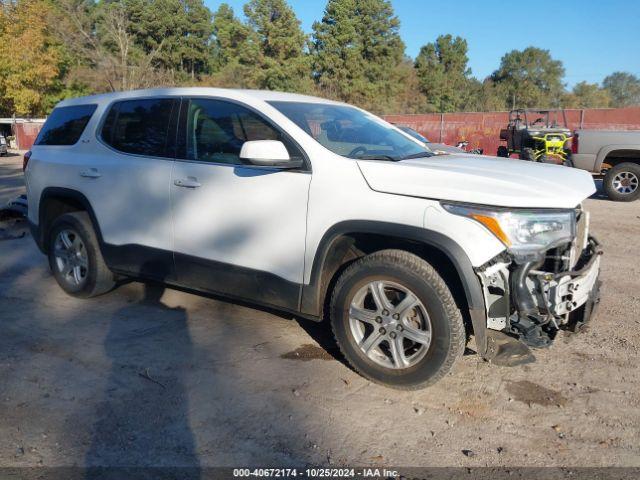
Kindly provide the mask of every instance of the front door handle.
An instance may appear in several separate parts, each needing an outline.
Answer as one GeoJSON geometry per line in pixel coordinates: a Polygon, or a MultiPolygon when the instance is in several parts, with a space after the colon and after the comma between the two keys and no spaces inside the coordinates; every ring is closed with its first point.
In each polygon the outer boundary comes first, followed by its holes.
{"type": "Polygon", "coordinates": [[[188,177],[185,179],[178,179],[174,180],[174,185],[179,186],[177,187],[192,188],[197,188],[201,186],[201,184],[199,183],[195,177],[188,177]]]}
{"type": "Polygon", "coordinates": [[[81,177],[88,178],[98,178],[102,176],[96,168],[89,168],[88,170],[84,170],[79,173],[81,177]]]}

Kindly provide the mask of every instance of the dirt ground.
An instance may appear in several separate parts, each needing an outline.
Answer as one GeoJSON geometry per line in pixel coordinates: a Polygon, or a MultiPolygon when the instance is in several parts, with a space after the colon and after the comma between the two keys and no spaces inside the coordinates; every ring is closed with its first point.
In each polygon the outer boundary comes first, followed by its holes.
{"type": "MultiPolygon", "coordinates": [[[[592,213],[592,230],[604,244],[602,304],[596,320],[580,334],[561,334],[551,349],[536,352],[536,363],[511,369],[490,365],[471,354],[460,359],[450,375],[429,389],[416,392],[399,392],[369,383],[335,358],[336,352],[323,326],[184,292],[131,282],[97,299],[78,300],[64,294],[52,278],[45,259],[21,224],[0,223],[0,466],[144,465],[167,466],[407,465],[424,466],[640,466],[640,203],[616,203],[597,197],[584,204],[592,213]]],[[[22,187],[20,156],[0,159],[0,204],[19,194],[22,187]]]]}

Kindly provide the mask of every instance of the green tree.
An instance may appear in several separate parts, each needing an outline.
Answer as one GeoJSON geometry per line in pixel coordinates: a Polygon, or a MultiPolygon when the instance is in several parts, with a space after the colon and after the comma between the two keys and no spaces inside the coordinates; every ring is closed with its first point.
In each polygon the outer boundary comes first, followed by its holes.
{"type": "Polygon", "coordinates": [[[347,101],[353,100],[356,95],[356,84],[362,80],[364,76],[362,48],[358,36],[357,21],[355,17],[356,5],[356,0],[329,0],[321,22],[314,22],[312,48],[314,77],[321,90],[331,97],[347,101]]]}
{"type": "Polygon", "coordinates": [[[193,77],[207,71],[210,54],[210,44],[212,32],[211,13],[201,0],[121,0],[117,2],[100,2],[108,7],[110,3],[121,3],[128,21],[128,33],[132,35],[134,44],[147,55],[154,53],[154,66],[164,69],[186,73],[193,77]]]}
{"type": "Polygon", "coordinates": [[[204,5],[203,0],[184,0],[184,26],[182,30],[182,41],[178,50],[179,55],[183,70],[189,72],[192,78],[209,70],[209,60],[211,56],[212,14],[210,10],[204,5]]]}
{"type": "Polygon", "coordinates": [[[505,103],[505,94],[502,87],[494,83],[490,78],[486,79],[482,82],[472,77],[467,83],[464,104],[460,110],[477,112],[494,111],[502,111],[508,108],[505,103]]]}
{"type": "Polygon", "coordinates": [[[232,7],[224,2],[213,15],[213,44],[212,53],[213,57],[212,66],[215,69],[220,69],[232,63],[242,60],[249,60],[248,55],[252,53],[255,55],[258,52],[251,52],[251,44],[255,42],[250,28],[235,17],[232,7]]]}
{"type": "Polygon", "coordinates": [[[584,81],[576,84],[571,93],[567,94],[563,102],[563,106],[569,108],[605,108],[610,106],[611,102],[611,97],[609,93],[606,89],[602,89],[598,84],[591,84],[584,81]]]}
{"type": "Polygon", "coordinates": [[[162,52],[165,43],[161,40],[154,49],[148,50],[136,42],[135,29],[127,0],[103,1],[95,4],[92,0],[57,0],[54,18],[56,34],[65,47],[74,64],[69,69],[69,77],[75,82],[94,92],[122,90],[174,84],[176,79],[174,73],[159,66],[156,61],[162,52]]]}
{"type": "Polygon", "coordinates": [[[533,107],[554,107],[559,105],[561,96],[564,91],[562,80],[565,71],[562,62],[552,58],[549,51],[533,47],[528,47],[522,51],[514,50],[506,54],[502,57],[499,69],[492,74],[491,78],[500,88],[506,96],[505,101],[510,108],[533,107]]]}
{"type": "Polygon", "coordinates": [[[284,0],[252,0],[243,7],[247,18],[249,27],[254,30],[258,48],[254,59],[255,69],[252,74],[255,83],[258,88],[305,92],[311,87],[310,78],[309,60],[305,50],[307,38],[300,26],[300,22],[291,8],[284,0]]]}
{"type": "Polygon", "coordinates": [[[635,105],[640,105],[640,79],[635,75],[625,72],[616,72],[604,78],[603,86],[610,94],[612,101],[612,106],[617,107],[625,107],[635,105]]]}
{"type": "Polygon", "coordinates": [[[432,106],[428,104],[426,98],[420,90],[420,85],[416,70],[414,67],[414,62],[410,57],[406,57],[396,70],[396,76],[398,83],[398,87],[395,93],[382,107],[377,109],[382,113],[392,113],[415,114],[433,111],[432,106]]]}
{"type": "Polygon", "coordinates": [[[328,0],[322,20],[314,23],[312,48],[314,77],[321,92],[334,98],[358,104],[376,111],[383,111],[389,108],[398,92],[402,91],[401,79],[405,47],[399,35],[400,22],[394,14],[391,4],[386,0],[328,0]]]}
{"type": "Polygon", "coordinates": [[[235,17],[233,9],[224,2],[213,15],[213,38],[211,66],[212,75],[202,80],[204,84],[226,87],[254,88],[258,87],[252,74],[254,67],[254,60],[259,54],[259,49],[255,32],[248,26],[235,17]]]}
{"type": "Polygon", "coordinates": [[[430,43],[422,47],[416,59],[415,64],[421,88],[429,103],[434,106],[437,111],[444,112],[451,112],[463,109],[469,97],[471,86],[469,78],[471,71],[468,67],[467,42],[462,38],[449,35],[442,35],[437,38],[435,43],[430,43]]]}

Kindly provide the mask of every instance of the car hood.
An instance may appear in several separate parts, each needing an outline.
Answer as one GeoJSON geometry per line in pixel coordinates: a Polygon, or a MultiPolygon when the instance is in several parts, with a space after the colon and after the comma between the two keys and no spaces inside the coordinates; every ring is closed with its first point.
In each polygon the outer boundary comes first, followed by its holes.
{"type": "Polygon", "coordinates": [[[368,184],[373,190],[386,193],[460,202],[508,207],[541,208],[573,208],[595,192],[594,182],[590,174],[584,171],[562,166],[493,157],[473,155],[445,155],[396,162],[386,161],[359,160],[358,164],[368,184]]]}

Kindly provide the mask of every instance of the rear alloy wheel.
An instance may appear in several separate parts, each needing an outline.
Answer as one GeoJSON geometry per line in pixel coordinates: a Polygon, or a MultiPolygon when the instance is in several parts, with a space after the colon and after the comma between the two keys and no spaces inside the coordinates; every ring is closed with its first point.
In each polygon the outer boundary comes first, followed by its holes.
{"type": "Polygon", "coordinates": [[[50,268],[60,287],[68,294],[79,297],[90,297],[99,295],[112,289],[115,284],[114,274],[109,270],[102,256],[92,222],[86,212],[74,212],[62,215],[53,222],[49,235],[48,255],[50,268]]]}
{"type": "Polygon", "coordinates": [[[55,266],[63,282],[73,289],[81,288],[87,280],[88,266],[88,258],[86,248],[78,233],[72,229],[65,229],[59,231],[54,241],[54,249],[53,253],[55,266]]]}
{"type": "Polygon", "coordinates": [[[625,162],[614,167],[608,170],[603,181],[605,191],[610,199],[616,201],[632,201],[640,198],[640,165],[629,162],[625,162]]]}
{"type": "Polygon", "coordinates": [[[450,292],[443,280],[429,263],[417,256],[402,250],[384,250],[366,256],[354,262],[341,275],[334,289],[331,302],[331,324],[337,343],[346,359],[355,370],[368,379],[394,388],[405,389],[419,389],[436,382],[450,370],[457,357],[463,353],[466,338],[462,317],[450,292]]]}

